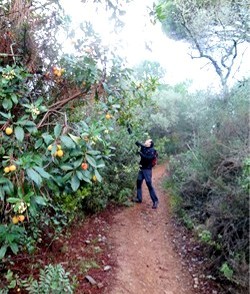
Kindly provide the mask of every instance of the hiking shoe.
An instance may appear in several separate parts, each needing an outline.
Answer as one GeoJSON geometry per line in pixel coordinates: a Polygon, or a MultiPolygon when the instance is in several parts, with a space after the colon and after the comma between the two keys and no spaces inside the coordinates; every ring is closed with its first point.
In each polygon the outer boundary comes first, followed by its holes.
{"type": "Polygon", "coordinates": [[[138,199],[139,198],[135,198],[131,200],[133,201],[131,202],[142,203],[142,200],[138,199]]]}
{"type": "Polygon", "coordinates": [[[153,204],[152,209],[156,209],[158,206],[158,201],[155,201],[153,204]]]}

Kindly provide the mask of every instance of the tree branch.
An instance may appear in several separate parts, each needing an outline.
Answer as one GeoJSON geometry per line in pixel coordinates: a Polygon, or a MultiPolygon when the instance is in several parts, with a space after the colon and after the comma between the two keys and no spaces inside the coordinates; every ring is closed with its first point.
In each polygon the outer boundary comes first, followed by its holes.
{"type": "Polygon", "coordinates": [[[37,125],[37,129],[41,128],[43,125],[43,124],[51,113],[55,112],[69,102],[77,98],[82,94],[84,94],[80,91],[75,94],[67,98],[57,102],[51,105],[50,108],[45,114],[42,119],[37,125]]]}

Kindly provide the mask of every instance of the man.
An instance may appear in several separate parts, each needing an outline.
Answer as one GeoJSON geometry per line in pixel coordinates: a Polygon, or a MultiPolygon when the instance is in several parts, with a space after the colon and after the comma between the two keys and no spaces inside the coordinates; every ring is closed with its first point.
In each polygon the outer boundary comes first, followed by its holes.
{"type": "Polygon", "coordinates": [[[154,144],[152,140],[149,139],[143,144],[137,141],[135,144],[139,147],[141,147],[140,151],[137,153],[139,153],[141,157],[139,165],[140,165],[140,169],[138,173],[137,182],[137,198],[133,200],[138,203],[142,203],[142,184],[144,179],[145,179],[147,187],[148,187],[149,193],[152,200],[153,204],[152,208],[155,209],[157,208],[159,202],[152,184],[152,161],[155,155],[155,149],[153,148],[154,144]]]}

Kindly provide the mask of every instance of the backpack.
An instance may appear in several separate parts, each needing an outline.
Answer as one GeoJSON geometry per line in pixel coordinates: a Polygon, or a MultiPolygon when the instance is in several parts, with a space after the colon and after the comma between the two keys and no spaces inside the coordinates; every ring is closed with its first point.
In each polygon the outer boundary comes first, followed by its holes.
{"type": "Polygon", "coordinates": [[[154,158],[152,160],[152,167],[156,166],[157,164],[158,158],[158,154],[157,150],[154,150],[154,158]]]}

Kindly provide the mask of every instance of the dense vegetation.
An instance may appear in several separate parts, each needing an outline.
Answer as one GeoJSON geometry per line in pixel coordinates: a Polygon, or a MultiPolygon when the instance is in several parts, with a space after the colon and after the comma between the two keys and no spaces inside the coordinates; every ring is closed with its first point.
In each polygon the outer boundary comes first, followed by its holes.
{"type": "MultiPolygon", "coordinates": [[[[60,265],[49,265],[41,271],[39,281],[32,277],[20,282],[8,268],[14,254],[21,252],[35,253],[40,243],[45,242],[44,235],[51,240],[56,239],[70,223],[87,214],[102,210],[111,202],[126,205],[134,192],[137,162],[135,140],[143,140],[149,134],[154,138],[161,157],[170,156],[168,187],[172,190],[172,207],[187,226],[195,231],[198,239],[206,245],[204,253],[211,261],[209,269],[214,277],[223,282],[229,281],[228,291],[248,291],[249,229],[248,207],[249,195],[249,173],[250,161],[248,153],[249,113],[248,95],[250,84],[248,79],[239,83],[222,95],[217,95],[207,92],[189,93],[187,84],[172,86],[158,84],[164,73],[159,64],[146,61],[133,70],[126,68],[122,59],[103,45],[101,40],[88,23],[81,24],[81,34],[72,41],[76,54],[63,54],[62,46],[56,36],[63,31],[69,31],[69,21],[57,1],[6,0],[0,3],[0,202],[0,258],[3,265],[1,269],[0,293],[8,293],[8,289],[24,288],[31,293],[44,289],[51,294],[50,284],[57,288],[68,289],[68,293],[72,293],[73,287],[68,275],[60,265]]],[[[114,27],[121,24],[119,17],[124,12],[112,5],[107,8],[117,16],[114,20],[114,27]]],[[[65,39],[74,36],[72,31],[65,39]]]]}
{"type": "Polygon", "coordinates": [[[173,209],[188,229],[192,230],[201,244],[203,244],[204,254],[209,260],[207,267],[209,273],[220,282],[226,292],[233,293],[247,293],[248,289],[249,267],[249,172],[250,165],[249,156],[249,101],[248,96],[250,81],[246,80],[233,88],[230,92],[227,103],[218,96],[203,92],[192,95],[171,89],[161,92],[161,96],[157,96],[160,114],[155,121],[155,128],[160,133],[168,133],[168,140],[165,147],[169,155],[169,168],[170,176],[164,185],[171,191],[171,201],[173,209]],[[164,108],[168,102],[168,111],[164,108]],[[160,97],[168,97],[167,101],[160,97]]]}
{"type": "MultiPolygon", "coordinates": [[[[82,23],[82,35],[74,41],[76,55],[62,54],[62,45],[56,37],[63,28],[67,29],[68,21],[57,1],[26,1],[2,1],[0,5],[1,20],[0,25],[0,153],[0,259],[6,268],[11,261],[11,256],[20,252],[36,253],[37,246],[45,241],[44,236],[50,239],[48,245],[62,233],[69,223],[87,214],[99,211],[105,208],[110,201],[125,203],[133,194],[136,162],[135,155],[136,147],[134,143],[140,130],[140,117],[135,117],[136,110],[149,103],[151,94],[155,89],[157,78],[138,79],[129,69],[124,68],[122,60],[111,51],[104,50],[100,39],[89,24],[82,23]],[[132,136],[126,130],[133,125],[132,136]]],[[[55,288],[69,287],[68,275],[59,267],[50,265],[41,274],[41,285],[32,278],[22,283],[31,293],[37,293],[35,289],[49,284],[55,278],[55,288]]],[[[17,280],[13,272],[3,270],[0,287],[2,294],[17,286],[17,280]]],[[[45,288],[48,294],[54,289],[45,288]]]]}
{"type": "Polygon", "coordinates": [[[192,229],[203,244],[205,249],[204,254],[209,260],[208,268],[213,277],[218,279],[227,293],[248,293],[249,289],[249,173],[250,166],[249,155],[249,94],[250,83],[249,78],[238,83],[233,88],[229,89],[229,80],[234,73],[241,44],[249,42],[249,13],[247,1],[204,1],[162,0],[155,8],[156,17],[162,22],[164,30],[168,36],[177,39],[184,39],[192,45],[194,50],[191,54],[193,58],[206,58],[219,77],[222,90],[220,94],[213,94],[206,92],[202,92],[191,95],[185,90],[185,84],[171,89],[166,88],[159,92],[158,98],[160,115],[155,116],[155,129],[160,129],[159,133],[167,134],[170,141],[165,150],[171,155],[169,168],[170,178],[168,185],[172,192],[172,200],[173,208],[189,229],[192,229]]]}

